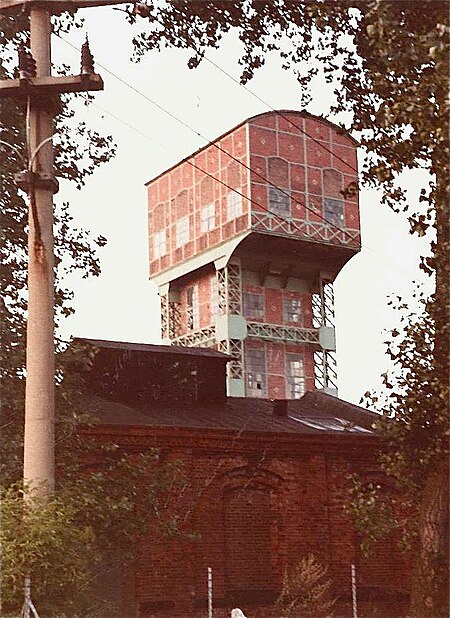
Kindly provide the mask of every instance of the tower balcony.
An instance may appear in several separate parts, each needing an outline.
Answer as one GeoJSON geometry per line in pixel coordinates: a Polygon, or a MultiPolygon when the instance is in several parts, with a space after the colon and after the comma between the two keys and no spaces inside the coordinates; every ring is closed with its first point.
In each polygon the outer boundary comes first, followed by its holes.
{"type": "Polygon", "coordinates": [[[352,229],[337,227],[331,224],[325,222],[306,220],[283,219],[275,216],[269,212],[260,212],[252,210],[251,215],[251,230],[287,238],[298,238],[303,240],[322,244],[323,243],[354,248],[357,252],[360,248],[360,233],[359,229],[352,229]]]}

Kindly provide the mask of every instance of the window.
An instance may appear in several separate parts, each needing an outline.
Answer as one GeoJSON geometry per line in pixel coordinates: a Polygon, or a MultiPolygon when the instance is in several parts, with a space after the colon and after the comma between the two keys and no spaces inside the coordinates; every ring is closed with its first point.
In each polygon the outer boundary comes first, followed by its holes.
{"type": "Polygon", "coordinates": [[[344,224],[344,216],[343,201],[337,199],[325,197],[324,200],[324,217],[327,223],[334,225],[341,226],[344,224]]]}
{"type": "Polygon", "coordinates": [[[183,218],[176,222],[176,247],[178,248],[186,244],[189,240],[190,233],[189,216],[183,218]]]}
{"type": "Polygon", "coordinates": [[[302,356],[299,354],[286,353],[286,373],[287,377],[286,382],[286,396],[291,399],[299,399],[305,394],[305,386],[304,365],[302,356]]]}
{"type": "Polygon", "coordinates": [[[186,314],[186,318],[187,330],[190,331],[197,330],[199,327],[199,312],[198,293],[198,289],[196,285],[191,287],[187,288],[186,314]]]}
{"type": "Polygon", "coordinates": [[[156,259],[161,257],[166,254],[166,230],[160,230],[153,235],[153,258],[156,259]]]}
{"type": "Polygon", "coordinates": [[[247,291],[244,295],[244,313],[245,317],[264,318],[264,298],[262,294],[258,293],[248,293],[247,291]]]}
{"type": "Polygon", "coordinates": [[[213,318],[219,314],[218,283],[215,273],[210,280],[210,300],[211,314],[211,318],[213,318]]]}
{"type": "Polygon", "coordinates": [[[283,317],[285,322],[293,322],[297,323],[301,321],[302,318],[301,303],[300,299],[294,298],[283,298],[283,317]]]}
{"type": "Polygon", "coordinates": [[[258,349],[248,348],[246,356],[247,382],[247,394],[254,397],[262,397],[266,396],[266,370],[265,353],[264,349],[258,349]]]}
{"type": "Polygon", "coordinates": [[[227,220],[230,221],[242,215],[242,195],[236,191],[232,191],[227,194],[227,220]]]}
{"type": "Polygon", "coordinates": [[[290,199],[289,192],[284,190],[279,189],[275,187],[269,187],[269,207],[270,211],[278,215],[286,217],[290,217],[291,215],[290,199]]]}
{"type": "Polygon", "coordinates": [[[201,209],[200,216],[201,232],[204,233],[214,229],[215,225],[215,208],[214,203],[210,203],[201,209]]]}

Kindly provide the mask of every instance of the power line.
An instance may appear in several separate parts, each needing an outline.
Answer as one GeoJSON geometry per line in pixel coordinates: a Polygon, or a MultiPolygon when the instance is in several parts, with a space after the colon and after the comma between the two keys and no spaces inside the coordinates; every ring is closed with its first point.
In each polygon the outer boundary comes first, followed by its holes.
{"type": "MultiPolygon", "coordinates": [[[[162,148],[168,150],[167,146],[158,142],[147,134],[113,113],[94,102],[90,100],[90,104],[136,133],[162,148]]],[[[214,176],[199,166],[188,159],[185,161],[195,169],[203,173],[228,189],[237,193],[250,203],[255,205],[264,210],[272,214],[269,209],[263,207],[250,198],[218,178],[214,176]]],[[[366,244],[365,244],[360,247],[367,250],[368,250],[377,256],[393,264],[398,268],[398,262],[395,261],[366,244]]],[[[286,220],[275,213],[273,214],[282,221],[285,222],[286,220]]],[[[410,274],[403,268],[401,268],[406,275],[410,276],[410,274]]]]}
{"type": "MultiPolygon", "coordinates": [[[[269,185],[276,189],[295,203],[312,213],[327,224],[340,231],[353,241],[353,235],[346,229],[341,227],[330,221],[320,213],[298,200],[287,191],[275,185],[267,178],[241,161],[233,155],[225,150],[214,141],[211,141],[184,121],[145,94],[101,63],[97,62],[98,66],[102,67],[108,73],[136,93],[183,126],[208,143],[203,147],[212,146],[232,159],[269,185]]],[[[268,212],[282,221],[287,221],[277,213],[258,204],[259,207],[268,212]]],[[[61,40],[76,50],[81,51],[78,47],[66,40],[61,35],[56,34],[61,40]]],[[[292,227],[303,233],[303,231],[291,220],[292,227]]],[[[212,177],[217,180],[213,175],[212,177]]]]}
{"type": "MultiPolygon", "coordinates": [[[[215,143],[210,141],[186,123],[160,105],[101,63],[96,63],[112,76],[161,110],[162,111],[200,137],[208,142],[205,146],[212,145],[220,149],[215,143]]],[[[267,212],[280,221],[285,223],[286,219],[275,212],[261,205],[215,176],[214,176],[191,161],[187,158],[185,162],[227,188],[232,191],[236,192],[250,203],[267,212]]],[[[284,191],[266,179],[234,157],[222,149],[225,154],[253,173],[259,175],[264,181],[282,192],[299,205],[312,212],[326,223],[341,231],[351,238],[350,233],[345,229],[340,227],[329,221],[323,216],[294,198],[289,193],[284,191]]],[[[97,104],[92,102],[91,104],[137,133],[155,143],[158,143],[152,138],[126,121],[120,118],[97,104]]],[[[366,249],[385,260],[389,261],[398,266],[398,263],[382,254],[365,243],[361,247],[366,249]]],[[[80,52],[78,47],[57,34],[58,37],[65,43],[80,52]]],[[[292,221],[290,221],[293,228],[304,234],[304,231],[300,228],[292,221]]],[[[314,138],[305,132],[308,137],[314,138]]],[[[168,148],[160,144],[163,148],[168,148]]],[[[277,110],[273,110],[278,114],[277,110]]]]}
{"type": "MultiPolygon", "coordinates": [[[[288,122],[289,122],[303,134],[308,137],[313,141],[350,168],[350,169],[358,174],[358,169],[346,161],[329,148],[321,141],[316,138],[301,127],[289,118],[283,114],[283,112],[272,107],[268,102],[263,99],[244,84],[243,84],[224,69],[206,56],[205,54],[201,57],[224,74],[230,79],[248,92],[260,102],[264,104],[269,109],[274,112],[288,122]]],[[[190,43],[191,49],[195,52],[197,52],[196,46],[192,43],[190,43]]],[[[164,24],[155,20],[164,28],[164,24]]]]}
{"type": "Polygon", "coordinates": [[[245,85],[235,78],[224,69],[211,60],[206,55],[202,57],[213,66],[219,70],[233,81],[243,88],[259,101],[265,105],[269,109],[291,124],[302,133],[335,157],[350,168],[354,172],[358,173],[358,169],[352,165],[329,148],[322,142],[306,131],[299,125],[295,123],[292,119],[287,117],[283,112],[274,108],[267,102],[245,85]]]}

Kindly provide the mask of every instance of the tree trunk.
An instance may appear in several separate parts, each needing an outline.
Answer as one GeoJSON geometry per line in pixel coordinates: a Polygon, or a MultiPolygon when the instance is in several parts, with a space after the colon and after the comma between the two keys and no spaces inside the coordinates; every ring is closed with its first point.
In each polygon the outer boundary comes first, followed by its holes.
{"type": "Polygon", "coordinates": [[[449,475],[447,458],[444,456],[435,470],[429,473],[425,483],[422,498],[419,525],[419,538],[412,584],[411,605],[411,618],[449,618],[449,583],[448,574],[449,540],[449,475]]]}

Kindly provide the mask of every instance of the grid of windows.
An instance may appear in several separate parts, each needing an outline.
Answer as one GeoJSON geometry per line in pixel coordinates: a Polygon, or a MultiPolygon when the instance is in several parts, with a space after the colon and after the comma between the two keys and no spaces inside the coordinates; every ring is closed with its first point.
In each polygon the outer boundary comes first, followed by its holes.
{"type": "Polygon", "coordinates": [[[227,220],[229,221],[234,219],[242,215],[242,195],[236,191],[232,191],[227,194],[227,220]]]}
{"type": "Polygon", "coordinates": [[[305,394],[305,385],[304,364],[302,356],[300,354],[286,353],[286,397],[292,399],[299,399],[305,394]]]}
{"type": "Polygon", "coordinates": [[[190,217],[186,216],[176,222],[176,247],[178,248],[188,243],[190,234],[190,225],[189,218],[190,217]]]}
{"type": "Polygon", "coordinates": [[[283,316],[284,322],[293,322],[297,323],[301,322],[302,316],[302,310],[301,303],[300,299],[294,298],[283,298],[283,316]]]}
{"type": "Polygon", "coordinates": [[[249,348],[246,353],[246,362],[247,394],[254,397],[265,397],[267,392],[266,366],[265,351],[264,349],[249,348]]]}
{"type": "Polygon", "coordinates": [[[166,230],[160,230],[153,235],[153,258],[156,259],[161,257],[166,254],[167,249],[166,242],[166,230]]]}
{"type": "Polygon", "coordinates": [[[244,313],[245,317],[252,318],[264,318],[264,298],[262,294],[258,293],[253,293],[245,292],[243,296],[244,306],[244,313]]]}
{"type": "Polygon", "coordinates": [[[327,222],[336,225],[340,227],[344,225],[344,204],[342,200],[332,198],[324,197],[324,217],[327,222]]]}
{"type": "Polygon", "coordinates": [[[271,186],[269,189],[269,207],[270,211],[278,215],[286,217],[290,217],[291,215],[290,197],[287,191],[276,188],[271,186]]]}
{"type": "Polygon", "coordinates": [[[213,230],[215,227],[215,207],[214,203],[210,203],[201,209],[200,216],[200,222],[201,232],[204,233],[213,230]]]}
{"type": "Polygon", "coordinates": [[[199,310],[198,293],[198,289],[196,285],[191,287],[187,288],[186,305],[186,318],[187,330],[190,331],[197,330],[199,327],[199,310]]]}

